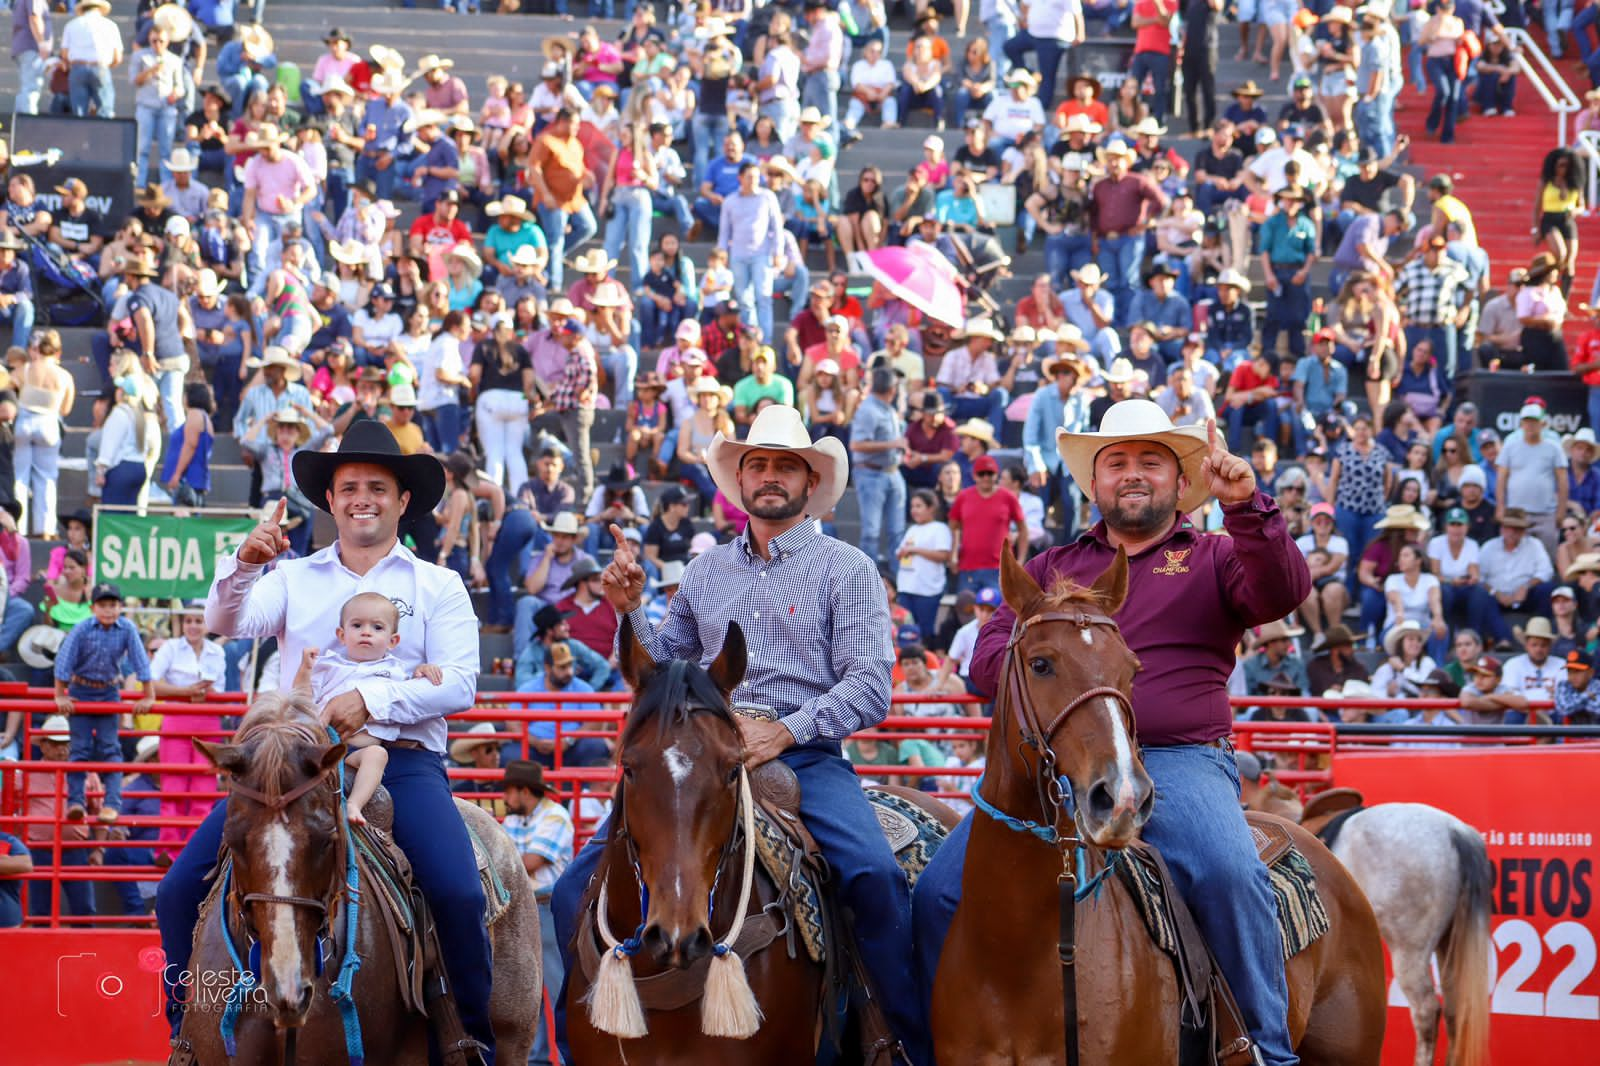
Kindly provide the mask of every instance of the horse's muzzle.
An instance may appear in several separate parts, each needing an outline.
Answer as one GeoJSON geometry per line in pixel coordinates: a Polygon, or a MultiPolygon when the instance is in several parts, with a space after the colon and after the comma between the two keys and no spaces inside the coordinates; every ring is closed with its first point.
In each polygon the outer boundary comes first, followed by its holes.
{"type": "Polygon", "coordinates": [[[304,1025],[313,1001],[314,987],[311,982],[302,982],[296,1002],[288,1003],[278,996],[273,997],[273,1019],[275,1028],[280,1030],[300,1028],[304,1025]]]}
{"type": "Polygon", "coordinates": [[[697,925],[687,936],[675,936],[669,933],[658,924],[651,924],[642,935],[642,946],[658,965],[680,969],[687,969],[700,959],[710,954],[713,944],[711,934],[704,924],[697,925]]]}
{"type": "Polygon", "coordinates": [[[1135,772],[1131,778],[1125,779],[1111,775],[1097,780],[1090,788],[1080,816],[1089,839],[1097,846],[1108,848],[1123,848],[1134,841],[1153,810],[1154,790],[1150,779],[1142,772],[1135,772]]]}

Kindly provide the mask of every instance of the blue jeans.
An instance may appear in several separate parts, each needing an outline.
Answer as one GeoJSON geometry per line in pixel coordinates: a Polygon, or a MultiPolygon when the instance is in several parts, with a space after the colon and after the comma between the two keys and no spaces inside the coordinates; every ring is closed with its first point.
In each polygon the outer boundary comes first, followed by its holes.
{"type": "Polygon", "coordinates": [[[569,244],[574,249],[588,240],[597,232],[597,224],[590,206],[585,201],[576,212],[568,212],[556,208],[538,207],[537,212],[540,226],[548,242],[550,291],[563,290],[564,270],[564,260],[569,244]]]}
{"type": "Polygon", "coordinates": [[[0,623],[0,653],[14,648],[22,633],[32,625],[36,614],[34,605],[21,596],[12,596],[7,601],[0,623]]]}
{"type": "Polygon", "coordinates": [[[524,507],[507,509],[501,521],[501,525],[485,565],[486,576],[489,584],[489,609],[487,623],[493,625],[512,625],[515,593],[513,572],[522,551],[534,537],[538,529],[537,521],[531,512],[524,507]]]}
{"type": "Polygon", "coordinates": [[[1051,276],[1053,288],[1059,291],[1067,286],[1070,273],[1081,269],[1093,260],[1092,241],[1087,233],[1077,232],[1064,232],[1059,234],[1046,234],[1044,241],[1044,253],[1047,271],[1051,276]]]}
{"type": "MultiPolygon", "coordinates": [[[[97,912],[94,897],[94,882],[83,880],[61,880],[59,884],[63,899],[62,914],[83,917],[94,916],[97,912]]],[[[52,902],[52,884],[47,881],[38,880],[27,882],[28,913],[41,918],[50,914],[52,902]]],[[[59,864],[63,869],[88,867],[89,847],[69,847],[63,842],[59,864]]],[[[55,856],[52,844],[29,847],[36,871],[55,865],[55,856]]]]}
{"type": "Polygon", "coordinates": [[[149,159],[152,136],[156,139],[159,149],[157,177],[152,184],[158,184],[171,174],[165,165],[172,152],[177,120],[177,110],[175,106],[154,107],[145,105],[137,105],[135,114],[138,143],[137,148],[135,186],[142,189],[149,179],[149,159]]]}
{"type": "Polygon", "coordinates": [[[968,112],[974,110],[981,113],[993,99],[992,93],[976,98],[966,89],[959,85],[950,90],[949,122],[953,128],[964,128],[968,112]]]}
{"type": "Polygon", "coordinates": [[[1461,83],[1457,77],[1453,57],[1432,57],[1426,61],[1427,77],[1435,92],[1426,122],[1426,129],[1429,134],[1438,133],[1442,144],[1454,142],[1457,113],[1457,97],[1460,91],[1461,83]]]}
{"type": "MultiPolygon", "coordinates": [[[[652,211],[658,211],[675,219],[679,225],[680,237],[686,234],[693,224],[693,218],[688,200],[683,194],[675,192],[666,193],[653,191],[650,195],[650,207],[652,211]]],[[[647,222],[647,232],[649,227],[647,222]]]]}
{"type": "Polygon", "coordinates": [[[1246,425],[1253,426],[1255,436],[1264,437],[1276,443],[1278,438],[1279,420],[1275,399],[1269,399],[1260,402],[1243,406],[1230,407],[1227,414],[1227,427],[1229,446],[1237,454],[1249,454],[1249,449],[1243,439],[1246,425]]]}
{"type": "MultiPolygon", "coordinates": [[[[900,122],[905,123],[914,110],[928,110],[938,122],[945,119],[943,88],[937,85],[930,90],[920,93],[913,91],[908,84],[902,83],[897,90],[897,114],[900,122]]],[[[960,122],[962,116],[958,115],[956,121],[960,122]]]]}
{"type": "Polygon", "coordinates": [[[1477,74],[1476,98],[1483,111],[1510,112],[1514,110],[1517,79],[1515,75],[1503,81],[1498,73],[1491,72],[1477,74]]]}
{"type": "Polygon", "coordinates": [[[986,31],[990,56],[997,57],[1004,55],[1006,45],[1018,32],[1018,25],[1014,17],[998,12],[983,22],[986,31]]]}
{"type": "Polygon", "coordinates": [[[101,493],[102,505],[134,506],[137,502],[139,493],[145,483],[147,476],[147,470],[143,462],[135,460],[127,460],[106,471],[106,480],[101,493]]]}
{"type": "MultiPolygon", "coordinates": [[[[1163,854],[1179,895],[1187,902],[1238,1002],[1250,1032],[1268,1064],[1297,1064],[1287,1028],[1287,993],[1282,962],[1282,944],[1270,882],[1240,810],[1238,772],[1230,749],[1195,745],[1143,749],[1144,764],[1159,798],[1141,837],[1163,854]]],[[[924,995],[931,998],[940,954],[960,899],[962,870],[974,815],[969,814],[945,841],[917,883],[913,904],[919,974],[924,995]]]]}
{"type": "Polygon", "coordinates": [[[741,317],[745,323],[760,326],[766,343],[773,343],[771,308],[772,299],[772,261],[764,255],[730,257],[729,265],[734,279],[732,295],[741,304],[741,317]]]}
{"type": "Polygon", "coordinates": [[[10,307],[0,308],[0,323],[9,323],[11,330],[11,344],[27,350],[36,318],[36,311],[32,298],[20,293],[10,307]]]}
{"type": "Polygon", "coordinates": [[[1547,34],[1549,56],[1553,59],[1560,59],[1563,55],[1563,47],[1562,38],[1563,32],[1571,28],[1573,23],[1573,0],[1545,0],[1542,6],[1543,14],[1543,23],[1547,34]]]}
{"type": "Polygon", "coordinates": [[[1128,325],[1126,320],[1131,308],[1133,294],[1141,289],[1140,267],[1145,246],[1144,236],[1100,237],[1098,264],[1107,277],[1106,285],[1115,300],[1115,323],[1119,328],[1128,325]]]}
{"type": "Polygon", "coordinates": [[[1154,51],[1136,51],[1132,58],[1129,74],[1141,87],[1148,77],[1153,89],[1145,98],[1153,116],[1159,121],[1164,119],[1167,112],[1172,63],[1170,54],[1154,51]]]}
{"type": "MultiPolygon", "coordinates": [[[[853,912],[857,948],[894,1035],[902,1041],[913,1064],[929,1062],[926,1018],[917,1001],[911,939],[910,894],[850,764],[842,758],[837,743],[819,742],[788,749],[779,758],[795,772],[801,787],[800,813],[832,870],[837,902],[853,912]]],[[[583,893],[598,867],[609,832],[609,819],[573,861],[555,887],[552,904],[556,932],[567,973],[572,970],[571,948],[583,893]]],[[[564,982],[555,1006],[563,1062],[574,1061],[566,1044],[566,988],[564,982]]]]}
{"type": "Polygon", "coordinates": [[[787,142],[798,130],[798,116],[801,109],[800,103],[797,99],[770,100],[760,105],[758,114],[772,119],[777,129],[780,142],[787,142]]]}
{"type": "Polygon", "coordinates": [[[1038,97],[1041,101],[1053,101],[1055,84],[1061,60],[1067,54],[1067,47],[1058,39],[1034,36],[1026,30],[1020,29],[1004,44],[1003,53],[1013,66],[1028,68],[1024,58],[1029,51],[1035,53],[1037,64],[1034,68],[1039,76],[1038,97]]]}
{"type": "MultiPolygon", "coordinates": [[[[551,896],[538,897],[538,907],[540,923],[543,991],[544,997],[550,997],[564,985],[564,970],[560,947],[555,931],[556,927],[551,907],[551,896]]],[[[553,1043],[546,1022],[546,1013],[540,1009],[534,1043],[527,1061],[529,1066],[549,1066],[555,1061],[552,1055],[553,1043]]]]}
{"type": "Polygon", "coordinates": [[[1371,634],[1370,643],[1382,646],[1380,641],[1382,626],[1388,610],[1384,593],[1363,584],[1359,589],[1360,630],[1364,634],[1371,634]]]}
{"type": "Polygon", "coordinates": [[[880,558],[880,536],[887,534],[886,552],[892,568],[897,569],[897,550],[905,534],[907,498],[905,482],[898,470],[884,471],[869,469],[858,465],[854,471],[861,523],[859,546],[875,564],[880,558]]]}
{"type": "Polygon", "coordinates": [[[956,587],[956,592],[970,591],[975,593],[985,588],[999,589],[999,568],[986,568],[982,569],[964,570],[958,571],[956,587]]]}
{"type": "Polygon", "coordinates": [[[938,390],[950,406],[953,417],[959,421],[971,418],[982,418],[988,421],[998,434],[1003,429],[1005,422],[1005,411],[1010,399],[1010,394],[1005,388],[996,385],[983,395],[957,394],[946,386],[938,386],[938,390]]]}
{"type": "Polygon", "coordinates": [[[370,180],[375,183],[380,198],[389,198],[393,196],[399,165],[399,160],[392,161],[388,167],[380,170],[377,166],[376,156],[361,154],[356,157],[354,174],[357,181],[370,180]]]}
{"type": "Polygon", "coordinates": [[[282,231],[289,222],[302,222],[302,217],[299,211],[277,214],[258,209],[255,215],[253,243],[248,255],[248,266],[250,275],[248,291],[253,295],[264,295],[268,274],[281,264],[282,242],[282,231]]]}
{"type": "Polygon", "coordinates": [[[920,633],[924,646],[933,639],[937,631],[937,620],[940,607],[941,595],[925,595],[903,592],[897,592],[897,602],[909,611],[920,633]]]}
{"type": "Polygon", "coordinates": [[[1364,100],[1357,100],[1354,116],[1361,143],[1372,147],[1382,156],[1387,156],[1393,151],[1396,137],[1394,110],[1398,92],[1398,87],[1382,91],[1376,100],[1370,103],[1364,100]]]}
{"type": "Polygon", "coordinates": [[[697,111],[690,119],[691,137],[694,155],[693,177],[694,187],[698,188],[700,183],[706,180],[706,170],[713,155],[721,151],[721,142],[729,128],[726,114],[708,115],[697,111]]]}
{"type": "Polygon", "coordinates": [[[462,424],[461,406],[457,404],[444,404],[431,410],[419,412],[417,417],[429,446],[438,454],[448,454],[459,449],[461,440],[462,424]]]}
{"type": "Polygon", "coordinates": [[[88,117],[92,105],[98,117],[110,118],[115,116],[115,83],[110,68],[104,67],[74,65],[69,72],[69,94],[72,112],[76,117],[88,117]]]}
{"type": "Polygon", "coordinates": [[[640,331],[640,343],[643,348],[654,349],[671,343],[678,325],[684,320],[695,315],[695,305],[687,300],[680,306],[675,304],[668,310],[664,311],[659,308],[653,299],[647,297],[637,300],[637,319],[640,331]]]}
{"type": "MultiPolygon", "coordinates": [[[[489,1019],[491,964],[489,941],[483,922],[484,897],[465,824],[456,810],[440,753],[417,749],[390,748],[383,783],[394,803],[394,839],[411,863],[414,877],[435,918],[450,983],[466,1032],[493,1051],[495,1038],[489,1019]]],[[[205,876],[217,859],[227,807],[227,798],[219,800],[180,853],[157,888],[156,911],[166,962],[167,1013],[175,1034],[181,1021],[180,988],[170,979],[187,969],[200,906],[211,887],[205,876]]]]}
{"type": "MultiPolygon", "coordinates": [[[[73,714],[69,719],[69,760],[73,762],[119,762],[123,759],[119,737],[119,715],[114,713],[95,713],[84,712],[73,714]]],[[[111,703],[120,702],[120,692],[115,683],[103,689],[70,684],[67,691],[73,701],[111,703]]],[[[102,772],[100,776],[105,791],[103,807],[120,812],[122,805],[122,773],[102,772]]],[[[85,774],[68,772],[66,776],[66,798],[69,806],[85,804],[85,774]]]]}
{"type": "Polygon", "coordinates": [[[1270,288],[1266,296],[1267,310],[1261,333],[1261,345],[1264,352],[1275,352],[1279,332],[1287,332],[1289,351],[1297,358],[1305,354],[1305,324],[1311,313],[1311,301],[1308,283],[1295,283],[1292,278],[1302,268],[1302,264],[1281,265],[1274,263],[1273,270],[1279,288],[1275,294],[1270,288]]]}
{"type": "Polygon", "coordinates": [[[824,127],[830,129],[837,125],[837,103],[841,80],[839,72],[823,70],[802,75],[802,105],[818,107],[825,119],[824,127]]]}
{"type": "MultiPolygon", "coordinates": [[[[232,98],[232,116],[236,119],[242,116],[250,97],[257,93],[265,94],[271,89],[271,82],[264,75],[253,70],[247,66],[242,66],[239,70],[231,74],[218,74],[218,80],[232,98]]],[[[380,187],[380,196],[389,196],[380,187]]]]}
{"type": "Polygon", "coordinates": [[[607,224],[603,247],[609,259],[619,259],[619,252],[626,252],[622,261],[630,268],[630,277],[635,285],[645,276],[649,247],[653,211],[650,191],[642,186],[614,187],[609,203],[613,213],[607,224]]]}
{"type": "Polygon", "coordinates": [[[624,410],[633,398],[633,387],[639,360],[637,350],[631,345],[625,344],[611,348],[608,352],[600,354],[599,361],[611,382],[613,409],[624,410]]]}
{"type": "Polygon", "coordinates": [[[1349,546],[1349,556],[1345,581],[1349,588],[1357,588],[1357,571],[1360,557],[1375,535],[1374,525],[1383,517],[1383,512],[1368,514],[1335,505],[1335,524],[1339,534],[1345,538],[1349,546]]]}
{"type": "Polygon", "coordinates": [[[26,51],[18,59],[18,88],[14,106],[17,113],[24,114],[37,114],[40,96],[44,87],[44,60],[37,51],[26,51]]]}

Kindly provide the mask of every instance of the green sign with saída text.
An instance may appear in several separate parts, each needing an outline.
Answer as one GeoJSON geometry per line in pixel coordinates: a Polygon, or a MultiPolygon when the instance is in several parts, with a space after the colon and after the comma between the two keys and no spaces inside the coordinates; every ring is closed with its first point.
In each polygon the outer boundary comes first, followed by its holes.
{"type": "Polygon", "coordinates": [[[214,577],[217,559],[234,553],[256,524],[252,517],[242,514],[209,515],[202,513],[140,515],[136,513],[101,509],[96,512],[94,546],[95,580],[116,583],[124,595],[143,599],[205,599],[214,577]]]}

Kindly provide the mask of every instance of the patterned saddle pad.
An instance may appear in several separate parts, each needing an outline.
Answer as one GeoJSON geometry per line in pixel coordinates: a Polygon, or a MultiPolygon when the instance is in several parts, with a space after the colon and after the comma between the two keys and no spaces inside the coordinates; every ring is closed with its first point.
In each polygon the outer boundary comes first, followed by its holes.
{"type": "MultiPolygon", "coordinates": [[[[1303,951],[1328,931],[1331,922],[1316,888],[1315,874],[1309,862],[1279,826],[1252,821],[1251,828],[1260,857],[1267,865],[1283,940],[1285,961],[1303,951]]],[[[1154,942],[1166,953],[1175,958],[1179,955],[1177,930],[1171,914],[1163,901],[1160,874],[1141,848],[1123,853],[1136,861],[1121,863],[1122,876],[1136,900],[1154,942]]]]}
{"type": "MultiPolygon", "coordinates": [[[[357,833],[357,842],[374,860],[381,856],[386,860],[377,864],[392,891],[389,897],[403,912],[404,925],[409,928],[412,918],[409,905],[409,893],[396,884],[396,865],[387,854],[388,848],[397,847],[392,841],[393,806],[387,791],[381,785],[365,809],[371,828],[379,832],[357,833]]],[[[484,922],[486,927],[492,927],[510,907],[510,892],[495,869],[485,843],[468,822],[467,827],[473,850],[475,863],[485,895],[484,922]]],[[[464,806],[466,802],[457,798],[456,804],[464,806]]]]}
{"type": "MultiPolygon", "coordinates": [[[[795,842],[758,807],[756,822],[758,854],[763,868],[778,886],[789,885],[791,919],[812,961],[825,962],[828,950],[823,905],[823,889],[809,867],[795,860],[795,842]]],[[[909,884],[913,886],[948,834],[938,821],[911,802],[872,787],[863,790],[909,884]]]]}

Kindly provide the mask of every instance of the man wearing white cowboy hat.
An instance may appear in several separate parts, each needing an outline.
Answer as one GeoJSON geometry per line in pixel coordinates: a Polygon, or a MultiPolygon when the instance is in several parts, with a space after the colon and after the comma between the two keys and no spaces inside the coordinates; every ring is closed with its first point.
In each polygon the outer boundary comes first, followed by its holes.
{"type": "MultiPolygon", "coordinates": [[[[1129,399],[1110,408],[1096,433],[1058,432],[1057,445],[1074,479],[1091,497],[1104,518],[1073,543],[1047,550],[1026,563],[1026,570],[1043,589],[1066,577],[1088,586],[1124,552],[1128,561],[1127,596],[1115,617],[1125,641],[1144,666],[1134,679],[1132,699],[1145,768],[1158,797],[1142,829],[1142,838],[1160,849],[1234,992],[1262,1063],[1295,1064],[1289,1037],[1281,942],[1271,888],[1239,806],[1239,784],[1228,738],[1233,720],[1226,687],[1245,628],[1288,616],[1311,592],[1310,573],[1274,501],[1258,488],[1249,462],[1228,452],[1212,424],[1176,429],[1152,401],[1129,399]],[[1213,496],[1221,507],[1226,536],[1207,536],[1186,517],[1213,496]]],[[[919,957],[929,986],[957,903],[970,821],[955,830],[917,883],[915,903],[919,957]]],[[[971,663],[971,682],[980,693],[994,693],[1016,613],[1007,604],[983,627],[971,663]]]]}
{"type": "MultiPolygon", "coordinates": [[[[395,601],[400,623],[395,655],[409,672],[425,661],[442,671],[442,681],[368,679],[326,702],[322,719],[343,737],[363,728],[383,742],[389,756],[384,779],[395,809],[393,837],[409,859],[437,922],[449,981],[467,1033],[493,1051],[495,1037],[489,1018],[491,963],[488,939],[482,924],[483,895],[468,834],[454,806],[443,764],[447,741],[446,716],[473,706],[478,668],[478,621],[464,585],[454,572],[419,559],[397,539],[399,523],[431,512],[445,491],[445,472],[435,456],[404,456],[383,424],[364,420],[350,427],[336,452],[299,451],[293,460],[295,482],[319,508],[330,513],[339,536],[336,543],[306,558],[285,559],[284,503],[255,528],[234,554],[220,560],[205,609],[207,628],[225,637],[276,637],[284,662],[300,662],[305,650],[332,646],[343,606],[357,592],[376,592],[395,601]],[[314,596],[290,591],[316,589],[314,596]]],[[[157,912],[170,975],[185,970],[200,906],[209,888],[205,874],[216,860],[229,801],[218,802],[170,868],[158,891],[157,912]]],[[[179,988],[169,983],[169,1017],[177,1030],[179,988]]]]}
{"type": "Polygon", "coordinates": [[[1076,526],[1075,515],[1079,494],[1075,493],[1070,475],[1054,442],[1055,430],[1062,427],[1074,432],[1086,431],[1090,424],[1091,397],[1086,388],[1093,376],[1093,369],[1081,356],[1087,346],[1070,323],[1063,323],[1057,332],[1056,352],[1040,364],[1041,387],[1034,393],[1023,428],[1023,453],[1031,487],[1041,490],[1047,507],[1054,502],[1059,509],[1061,538],[1057,543],[1064,543],[1076,526]],[[1043,382],[1054,382],[1053,388],[1043,382]]]}
{"type": "Polygon", "coordinates": [[[197,226],[203,218],[208,205],[210,188],[194,178],[199,161],[187,147],[178,146],[166,158],[166,169],[169,175],[161,185],[162,190],[169,199],[174,213],[188,219],[197,226]]]}
{"type": "MultiPolygon", "coordinates": [[[[852,910],[862,959],[890,1024],[913,1063],[925,1063],[926,1020],[917,1006],[911,956],[908,893],[839,743],[846,737],[883,719],[889,708],[891,664],[887,604],[876,568],[860,549],[824,535],[815,519],[830,512],[846,489],[848,459],[843,445],[831,437],[814,443],[795,408],[771,406],[756,419],[744,443],[717,436],[706,451],[707,465],[718,488],[751,516],[744,535],[691,559],[661,627],[650,624],[642,604],[646,576],[634,550],[614,525],[617,552],[603,577],[606,596],[656,662],[685,659],[706,665],[719,653],[731,622],[740,624],[748,650],[748,670],[729,700],[738,712],[747,765],[754,767],[777,757],[794,770],[801,784],[801,813],[836,875],[841,905],[852,910]]],[[[581,894],[601,855],[592,841],[557,885],[553,905],[562,945],[568,945],[581,894]]]]}
{"type": "Polygon", "coordinates": [[[1090,188],[1096,260],[1107,278],[1107,285],[1115,299],[1118,325],[1124,325],[1131,320],[1132,295],[1140,289],[1140,271],[1147,227],[1166,208],[1167,198],[1145,174],[1132,172],[1130,168],[1137,154],[1125,141],[1114,140],[1102,150],[1106,174],[1090,188]]]}
{"type": "Polygon", "coordinates": [[[1040,99],[1033,92],[1036,81],[1033,75],[1025,69],[1013,68],[1005,77],[1007,92],[1003,94],[996,93],[983,112],[982,118],[988,130],[990,146],[998,153],[1013,145],[1028,133],[1042,131],[1046,123],[1040,99]]]}
{"type": "Polygon", "coordinates": [[[1073,286],[1060,294],[1065,317],[1090,342],[1090,350],[1101,366],[1109,365],[1122,350],[1121,339],[1115,328],[1116,304],[1111,292],[1105,288],[1106,274],[1097,263],[1092,261],[1069,273],[1073,286]]]}
{"type": "Polygon", "coordinates": [[[364,145],[356,159],[355,174],[357,181],[375,182],[378,198],[386,199],[392,196],[398,173],[398,158],[404,143],[404,128],[413,116],[412,108],[401,98],[407,81],[399,73],[383,69],[372,76],[370,84],[373,96],[366,104],[359,129],[364,145]]]}
{"type": "Polygon", "coordinates": [[[516,195],[506,195],[484,207],[484,214],[494,221],[483,238],[484,262],[496,272],[497,277],[512,277],[517,273],[511,257],[524,247],[548,253],[544,235],[539,229],[526,201],[516,195]]]}
{"type": "Polygon", "coordinates": [[[274,41],[264,27],[255,23],[244,23],[230,29],[233,36],[218,52],[216,67],[219,80],[233,100],[232,113],[235,119],[241,117],[250,97],[258,93],[267,93],[276,79],[277,60],[274,41]]]}
{"type": "Polygon", "coordinates": [[[994,427],[1003,426],[1009,394],[1001,384],[996,361],[995,346],[1004,342],[1005,336],[987,316],[967,320],[962,330],[951,338],[964,344],[945,353],[935,380],[938,390],[950,405],[952,417],[957,419],[984,418],[994,427]]]}
{"type": "Polygon", "coordinates": [[[115,118],[116,89],[112,69],[123,61],[124,51],[120,28],[108,17],[112,7],[109,0],[79,0],[75,7],[75,17],[68,21],[62,30],[59,53],[59,61],[68,67],[68,82],[72,114],[86,118],[92,111],[100,118],[115,118]]]}

